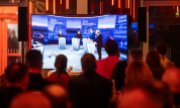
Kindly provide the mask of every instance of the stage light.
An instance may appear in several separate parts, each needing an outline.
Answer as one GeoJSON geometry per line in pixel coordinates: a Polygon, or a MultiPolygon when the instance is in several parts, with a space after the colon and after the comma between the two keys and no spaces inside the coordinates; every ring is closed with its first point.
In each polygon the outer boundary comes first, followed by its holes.
{"type": "Polygon", "coordinates": [[[179,17],[180,15],[179,10],[179,6],[177,6],[176,9],[177,9],[176,12],[176,17],[179,17]]]}

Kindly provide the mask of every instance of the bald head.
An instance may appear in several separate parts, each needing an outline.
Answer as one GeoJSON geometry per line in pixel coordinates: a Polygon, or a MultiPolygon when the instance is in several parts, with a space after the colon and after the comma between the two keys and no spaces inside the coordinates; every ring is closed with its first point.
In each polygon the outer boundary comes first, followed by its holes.
{"type": "Polygon", "coordinates": [[[118,108],[162,108],[158,103],[148,97],[147,94],[142,90],[137,88],[128,92],[125,92],[122,96],[121,98],[120,96],[120,105],[119,103],[118,108]]]}
{"type": "Polygon", "coordinates": [[[174,92],[180,92],[180,69],[178,68],[173,67],[168,69],[167,69],[163,75],[162,80],[169,85],[170,89],[174,92]]]}
{"type": "Polygon", "coordinates": [[[46,87],[45,88],[43,91],[48,97],[50,100],[53,106],[53,108],[67,108],[67,94],[66,90],[62,87],[58,85],[53,84],[55,85],[50,85],[46,87]]]}
{"type": "Polygon", "coordinates": [[[45,95],[40,92],[26,92],[28,93],[24,93],[17,96],[13,99],[10,105],[10,108],[52,108],[51,104],[49,100],[45,95]]]}
{"type": "Polygon", "coordinates": [[[161,82],[156,82],[156,81],[152,83],[143,83],[127,87],[127,85],[125,88],[122,94],[122,95],[119,96],[118,101],[118,108],[173,108],[173,104],[172,95],[166,84],[161,82]]]}

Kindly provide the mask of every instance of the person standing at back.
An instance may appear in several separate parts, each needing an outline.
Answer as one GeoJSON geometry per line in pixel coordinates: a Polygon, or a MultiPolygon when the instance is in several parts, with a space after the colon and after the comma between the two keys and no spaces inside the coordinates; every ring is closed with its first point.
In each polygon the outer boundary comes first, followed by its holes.
{"type": "Polygon", "coordinates": [[[42,55],[40,51],[36,50],[31,50],[27,52],[26,57],[26,62],[28,66],[29,70],[30,78],[30,82],[28,88],[28,89],[33,90],[42,90],[46,85],[50,84],[47,80],[43,79],[42,74],[41,76],[42,64],[43,64],[42,61],[42,55]]]}
{"type": "Polygon", "coordinates": [[[106,51],[108,55],[108,57],[104,59],[97,61],[97,70],[96,70],[98,74],[105,78],[110,80],[112,79],[113,71],[114,68],[116,64],[119,60],[119,53],[120,53],[117,43],[113,40],[108,40],[105,44],[104,46],[106,51]]]}

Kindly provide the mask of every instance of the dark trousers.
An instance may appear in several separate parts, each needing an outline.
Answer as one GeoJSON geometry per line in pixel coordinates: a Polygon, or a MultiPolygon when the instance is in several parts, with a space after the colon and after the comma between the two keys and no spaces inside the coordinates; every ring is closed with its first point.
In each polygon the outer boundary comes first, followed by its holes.
{"type": "Polygon", "coordinates": [[[100,61],[101,57],[101,47],[97,46],[95,47],[97,47],[97,51],[99,59],[100,61]]]}

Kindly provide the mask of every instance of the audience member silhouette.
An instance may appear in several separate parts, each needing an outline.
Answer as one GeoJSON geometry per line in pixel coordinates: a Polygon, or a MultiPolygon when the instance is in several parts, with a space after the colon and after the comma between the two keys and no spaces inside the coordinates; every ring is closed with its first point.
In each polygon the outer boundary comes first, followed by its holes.
{"type": "Polygon", "coordinates": [[[69,77],[66,71],[67,67],[67,64],[68,60],[66,56],[62,54],[61,54],[57,56],[55,62],[54,67],[55,65],[56,71],[51,74],[47,79],[48,81],[62,85],[64,88],[67,88],[69,79],[69,77]]]}
{"type": "Polygon", "coordinates": [[[157,82],[151,83],[143,82],[143,83],[127,87],[125,87],[125,89],[121,92],[123,93],[118,96],[118,100],[117,108],[173,108],[173,102],[172,95],[167,85],[161,82],[157,82]]]}
{"type": "Polygon", "coordinates": [[[68,97],[66,90],[65,91],[64,87],[54,84],[52,85],[50,85],[44,88],[43,92],[50,100],[52,104],[53,108],[69,108],[68,97]]]}
{"type": "Polygon", "coordinates": [[[164,70],[165,71],[163,67],[162,67],[160,62],[160,58],[157,52],[155,51],[151,51],[149,52],[148,53],[146,58],[146,62],[152,72],[153,75],[155,79],[160,80],[161,80],[161,78],[163,74],[164,70]]]}
{"type": "Polygon", "coordinates": [[[177,107],[178,108],[180,107],[180,69],[175,67],[167,69],[163,75],[162,80],[168,84],[170,88],[173,93],[174,101],[174,103],[177,107]]]}
{"type": "Polygon", "coordinates": [[[149,68],[144,62],[138,61],[134,61],[130,63],[127,65],[125,76],[126,76],[125,79],[125,85],[127,86],[137,84],[143,82],[152,82],[153,80],[152,72],[151,72],[149,68]]]}
{"type": "Polygon", "coordinates": [[[134,61],[143,61],[143,55],[142,50],[136,49],[132,49],[134,50],[131,50],[128,56],[128,63],[130,63],[134,61]]]}
{"type": "Polygon", "coordinates": [[[26,90],[29,82],[29,80],[28,67],[26,65],[19,63],[14,63],[12,64],[7,66],[7,68],[5,70],[5,76],[7,80],[7,87],[4,91],[0,93],[0,103],[1,101],[0,106],[3,108],[9,108],[9,105],[13,97],[25,90],[26,90]]]}
{"type": "Polygon", "coordinates": [[[26,62],[28,66],[29,69],[30,79],[29,87],[28,88],[32,90],[42,90],[42,88],[49,84],[50,84],[47,80],[43,79],[42,74],[41,76],[42,64],[42,55],[40,51],[36,50],[31,50],[27,52],[26,57],[26,62]]]}
{"type": "Polygon", "coordinates": [[[125,72],[127,65],[127,61],[119,61],[116,65],[113,71],[113,78],[115,81],[115,85],[116,91],[122,90],[124,88],[125,80],[125,72]]]}
{"type": "Polygon", "coordinates": [[[115,82],[116,91],[118,92],[118,91],[123,89],[124,88],[125,80],[125,73],[127,65],[128,64],[134,61],[143,61],[142,55],[142,51],[137,49],[132,49],[134,50],[131,50],[128,56],[128,61],[119,61],[114,68],[113,73],[113,78],[115,82]]]}
{"type": "Polygon", "coordinates": [[[156,50],[157,52],[158,53],[160,57],[160,61],[163,68],[166,69],[170,67],[174,66],[174,64],[171,60],[166,57],[167,49],[167,45],[164,43],[158,43],[155,48],[155,52],[156,50]]]}
{"type": "Polygon", "coordinates": [[[81,58],[82,70],[83,70],[82,75],[79,76],[71,79],[69,85],[69,91],[70,99],[72,103],[72,108],[108,108],[108,104],[110,100],[112,92],[112,82],[100,76],[95,72],[96,68],[96,60],[93,54],[86,54],[81,58]]]}
{"type": "Polygon", "coordinates": [[[119,60],[119,53],[120,53],[117,43],[113,40],[108,40],[105,44],[104,46],[106,51],[108,55],[108,57],[104,59],[97,61],[97,70],[96,70],[99,75],[103,76],[103,77],[108,79],[110,80],[112,79],[113,71],[114,68],[116,64],[119,60]]]}
{"type": "Polygon", "coordinates": [[[35,91],[30,91],[32,92],[27,92],[20,94],[13,99],[11,103],[9,108],[53,108],[50,101],[43,93],[35,91]]]}

